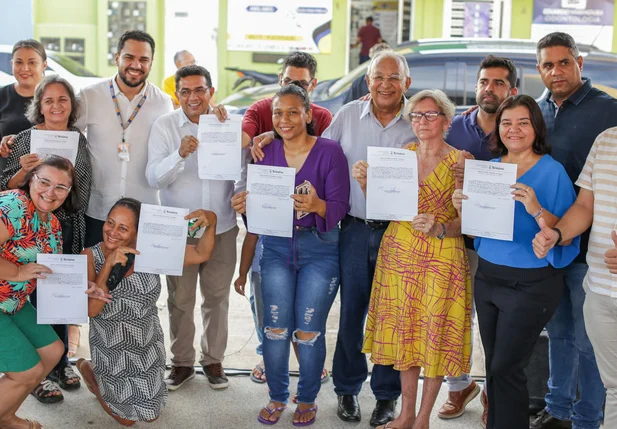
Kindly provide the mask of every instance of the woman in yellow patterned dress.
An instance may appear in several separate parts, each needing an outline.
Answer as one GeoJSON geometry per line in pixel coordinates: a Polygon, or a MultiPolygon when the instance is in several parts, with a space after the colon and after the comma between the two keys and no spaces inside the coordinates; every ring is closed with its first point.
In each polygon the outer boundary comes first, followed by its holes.
{"type": "MultiPolygon", "coordinates": [[[[415,95],[406,106],[405,115],[410,121],[419,142],[409,146],[418,155],[419,185],[419,213],[412,222],[391,222],[382,239],[372,289],[363,352],[370,353],[372,363],[392,366],[401,373],[402,397],[402,409],[399,417],[381,428],[400,429],[424,429],[429,427],[429,419],[444,376],[458,376],[469,371],[471,344],[471,284],[469,268],[457,213],[450,200],[456,185],[451,169],[458,161],[459,152],[444,142],[444,135],[449,127],[455,107],[441,90],[426,90],[415,95]],[[416,400],[419,375],[421,370],[425,371],[421,407],[416,416],[416,400]]],[[[367,163],[360,162],[354,165],[353,175],[365,190],[367,163]]]]}

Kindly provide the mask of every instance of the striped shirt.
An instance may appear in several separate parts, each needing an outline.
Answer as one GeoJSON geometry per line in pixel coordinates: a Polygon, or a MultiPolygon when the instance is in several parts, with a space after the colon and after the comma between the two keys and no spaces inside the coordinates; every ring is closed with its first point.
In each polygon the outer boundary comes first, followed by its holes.
{"type": "Polygon", "coordinates": [[[604,262],[604,253],[615,246],[611,237],[611,231],[617,228],[617,126],[605,131],[598,136],[588,156],[584,167],[576,183],[581,188],[592,191],[594,195],[594,213],[587,257],[589,268],[588,273],[584,281],[584,286],[590,290],[598,294],[617,298],[617,276],[610,273],[604,262]]]}

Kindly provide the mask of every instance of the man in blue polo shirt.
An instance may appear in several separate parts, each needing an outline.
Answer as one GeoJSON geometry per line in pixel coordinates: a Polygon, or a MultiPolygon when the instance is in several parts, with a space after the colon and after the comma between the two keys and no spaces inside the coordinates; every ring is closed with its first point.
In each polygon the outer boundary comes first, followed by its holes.
{"type": "MultiPolygon", "coordinates": [[[[477,76],[476,91],[476,101],[479,108],[467,115],[458,115],[453,120],[446,141],[455,148],[469,152],[478,160],[489,160],[494,158],[489,147],[489,140],[495,128],[496,112],[503,101],[508,97],[518,93],[516,86],[517,76],[516,67],[510,59],[490,55],[481,62],[477,76]]],[[[464,374],[458,377],[446,377],[448,389],[448,398],[437,414],[441,419],[451,419],[461,416],[465,411],[465,406],[479,394],[480,388],[472,379],[469,374],[464,374]]],[[[479,259],[473,245],[473,240],[465,237],[468,257],[473,280],[479,259]]],[[[482,423],[486,428],[487,406],[486,398],[483,393],[483,403],[485,410],[482,416],[482,423]]]]}
{"type": "MultiPolygon", "coordinates": [[[[546,396],[546,407],[530,425],[530,429],[596,429],[600,427],[605,391],[596,362],[594,351],[586,332],[583,314],[585,295],[582,283],[587,271],[586,257],[589,235],[589,230],[582,235],[580,254],[571,265],[564,269],[565,288],[560,304],[548,325],[550,378],[548,384],[549,392],[546,396]],[[581,397],[577,401],[577,390],[581,397]]],[[[585,164],[587,156],[597,136],[605,130],[617,125],[617,100],[604,92],[592,87],[591,79],[582,78],[583,60],[573,38],[565,33],[556,32],[543,37],[537,44],[538,71],[550,93],[539,103],[547,126],[548,141],[552,147],[552,156],[564,166],[571,180],[575,183],[585,164]]]]}

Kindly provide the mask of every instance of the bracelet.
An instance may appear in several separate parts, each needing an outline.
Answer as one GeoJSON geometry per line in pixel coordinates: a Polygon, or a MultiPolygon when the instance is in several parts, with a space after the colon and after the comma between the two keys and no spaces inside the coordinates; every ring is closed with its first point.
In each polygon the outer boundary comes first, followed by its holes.
{"type": "Polygon", "coordinates": [[[551,229],[558,233],[558,238],[555,244],[555,246],[559,245],[562,241],[562,235],[561,230],[555,227],[554,227],[551,229]]]}
{"type": "Polygon", "coordinates": [[[442,229],[442,233],[437,236],[437,239],[442,240],[446,237],[446,228],[445,224],[442,223],[441,225],[442,229]]]}
{"type": "Polygon", "coordinates": [[[535,219],[536,219],[543,213],[544,209],[545,208],[541,207],[538,213],[534,215],[531,216],[535,219]]]}

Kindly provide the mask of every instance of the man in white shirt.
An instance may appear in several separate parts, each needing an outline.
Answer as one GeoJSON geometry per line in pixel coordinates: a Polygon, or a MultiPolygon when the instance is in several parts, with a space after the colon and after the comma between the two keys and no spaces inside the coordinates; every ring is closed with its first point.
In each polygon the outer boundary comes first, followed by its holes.
{"type": "Polygon", "coordinates": [[[92,181],[91,194],[86,219],[86,248],[102,241],[102,226],[113,204],[122,197],[132,197],[144,203],[159,204],[158,192],[149,186],[144,173],[147,162],[147,145],[151,126],[157,118],[173,110],[171,98],[147,80],[152,64],[155,47],[154,41],[150,35],[142,31],[134,30],[125,32],[120,38],[115,56],[118,71],[115,76],[83,89],[79,95],[81,110],[76,126],[86,133],[92,162],[92,181]]]}
{"type": "Polygon", "coordinates": [[[196,298],[196,288],[198,273],[201,292],[203,298],[201,306],[203,329],[201,344],[202,353],[200,362],[213,390],[228,387],[228,380],[223,370],[222,362],[227,344],[229,293],[236,262],[236,240],[238,229],[235,213],[231,206],[231,199],[234,193],[234,181],[203,180],[198,177],[197,140],[200,115],[213,113],[209,105],[214,90],[209,72],[201,66],[191,65],[180,68],[176,73],[176,93],[180,102],[181,108],[160,117],[153,125],[148,146],[148,162],[146,174],[150,186],[160,191],[162,205],[187,208],[191,211],[200,208],[214,211],[218,218],[215,249],[210,260],[202,264],[184,268],[183,276],[167,276],[172,362],[172,371],[166,380],[169,390],[176,390],[185,382],[194,377],[195,350],[193,344],[195,329],[193,316],[196,298]]]}

